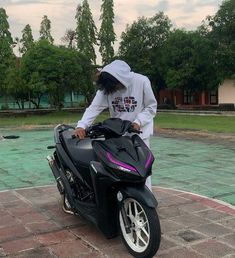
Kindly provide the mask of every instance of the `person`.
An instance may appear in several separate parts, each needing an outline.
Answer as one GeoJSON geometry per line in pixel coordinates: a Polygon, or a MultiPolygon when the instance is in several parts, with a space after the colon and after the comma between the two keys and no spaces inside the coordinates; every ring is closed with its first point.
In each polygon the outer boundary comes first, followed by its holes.
{"type": "MultiPolygon", "coordinates": [[[[146,76],[133,72],[127,63],[121,60],[116,60],[105,66],[102,70],[101,70],[97,80],[98,90],[91,104],[84,113],[81,120],[78,121],[74,134],[77,138],[84,139],[85,135],[85,129],[92,124],[95,119],[104,109],[108,108],[110,113],[110,118],[118,118],[131,121],[134,128],[143,132],[140,136],[149,148],[149,141],[150,137],[153,133],[153,118],[155,117],[157,109],[157,102],[153,93],[149,79],[146,76]]],[[[147,177],[146,183],[147,187],[151,190],[151,177],[147,177]]]]}

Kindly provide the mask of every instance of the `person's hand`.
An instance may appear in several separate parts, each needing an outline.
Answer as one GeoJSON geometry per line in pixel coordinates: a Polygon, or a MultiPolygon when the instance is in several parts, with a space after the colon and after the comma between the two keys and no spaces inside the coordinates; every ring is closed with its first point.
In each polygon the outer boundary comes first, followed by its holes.
{"type": "Polygon", "coordinates": [[[75,129],[74,134],[77,138],[82,139],[84,139],[86,135],[85,129],[80,127],[79,127],[75,129]]]}
{"type": "Polygon", "coordinates": [[[136,123],[132,123],[132,128],[138,131],[140,131],[140,125],[136,123]]]}

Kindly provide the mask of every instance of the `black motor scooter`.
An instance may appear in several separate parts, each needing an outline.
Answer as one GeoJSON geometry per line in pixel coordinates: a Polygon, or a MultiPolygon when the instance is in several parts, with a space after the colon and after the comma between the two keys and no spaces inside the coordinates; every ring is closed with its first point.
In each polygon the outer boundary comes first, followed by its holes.
{"type": "Polygon", "coordinates": [[[145,185],[146,178],[151,174],[152,166],[154,159],[153,155],[149,149],[142,140],[136,133],[140,133],[132,128],[131,122],[119,119],[112,118],[106,120],[102,123],[95,124],[89,127],[86,131],[87,136],[83,141],[73,136],[74,128],[67,125],[58,125],[54,130],[55,146],[50,146],[47,148],[55,148],[54,155],[47,157],[50,166],[57,183],[58,190],[62,196],[63,202],[63,208],[66,212],[84,217],[94,223],[103,233],[108,238],[113,238],[120,232],[125,245],[130,253],[135,257],[142,257],[148,258],[154,256],[158,249],[160,244],[161,236],[160,224],[156,210],[157,202],[153,194],[145,185]],[[134,133],[132,136],[125,136],[127,132],[134,133]]]}

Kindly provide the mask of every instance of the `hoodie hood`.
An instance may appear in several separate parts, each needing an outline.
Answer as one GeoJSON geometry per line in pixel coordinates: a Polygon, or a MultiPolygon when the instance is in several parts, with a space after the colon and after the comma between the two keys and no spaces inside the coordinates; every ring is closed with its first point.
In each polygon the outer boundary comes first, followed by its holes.
{"type": "Polygon", "coordinates": [[[119,81],[127,88],[130,86],[133,78],[134,74],[131,70],[130,66],[125,62],[120,60],[116,60],[111,63],[105,66],[101,71],[102,72],[106,72],[110,74],[116,78],[119,81]]]}

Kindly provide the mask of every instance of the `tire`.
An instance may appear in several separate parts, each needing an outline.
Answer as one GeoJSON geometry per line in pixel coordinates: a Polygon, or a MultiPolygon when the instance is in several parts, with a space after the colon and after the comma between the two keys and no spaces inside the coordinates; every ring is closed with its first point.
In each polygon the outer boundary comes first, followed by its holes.
{"type": "Polygon", "coordinates": [[[121,212],[119,209],[119,222],[122,239],[130,254],[137,258],[150,258],[154,256],[158,250],[160,245],[161,237],[161,232],[159,219],[156,210],[145,205],[132,198],[128,198],[123,201],[123,206],[127,216],[127,218],[131,224],[130,233],[126,232],[121,212]]]}

